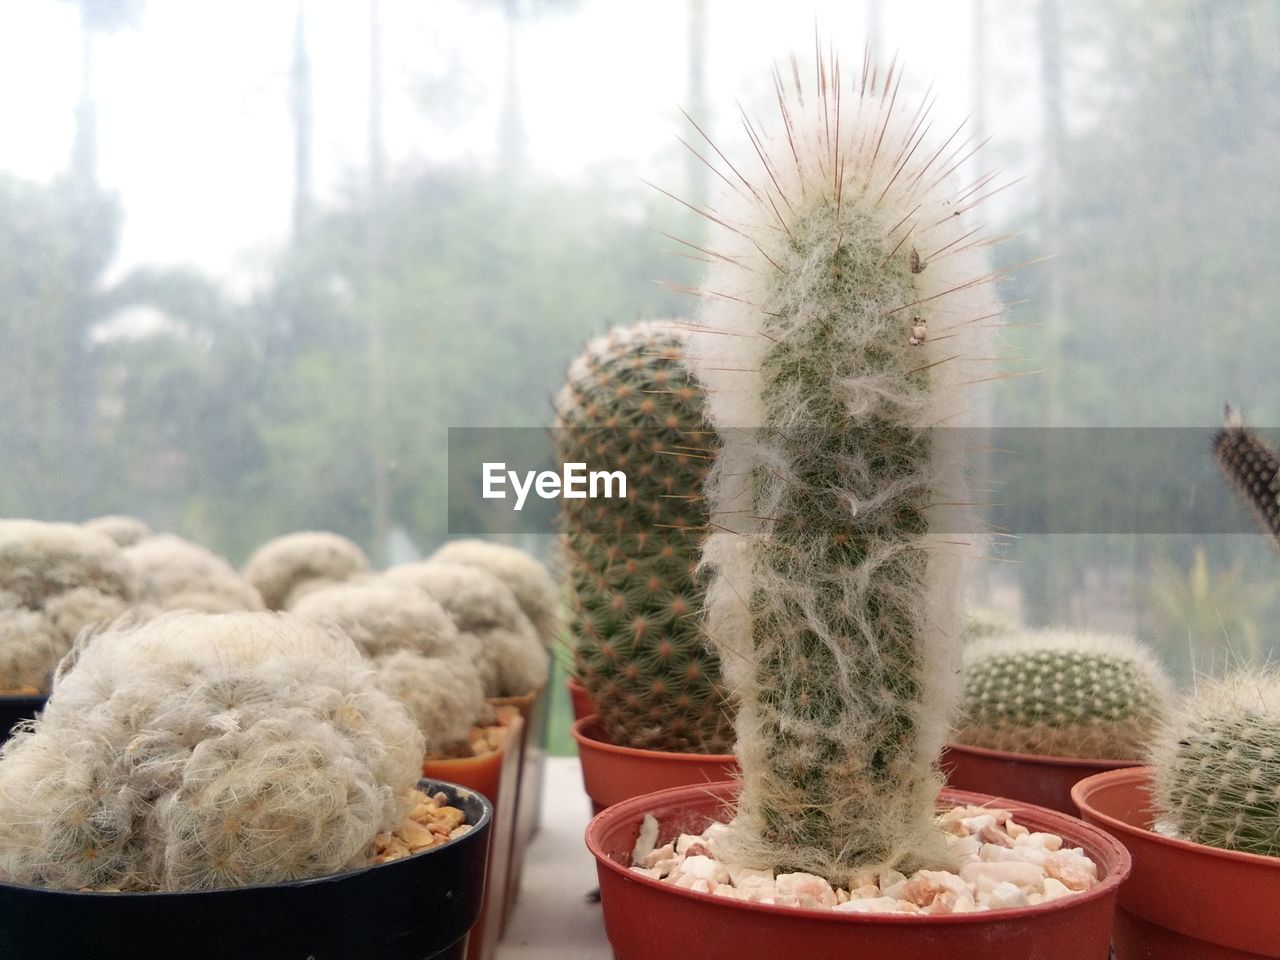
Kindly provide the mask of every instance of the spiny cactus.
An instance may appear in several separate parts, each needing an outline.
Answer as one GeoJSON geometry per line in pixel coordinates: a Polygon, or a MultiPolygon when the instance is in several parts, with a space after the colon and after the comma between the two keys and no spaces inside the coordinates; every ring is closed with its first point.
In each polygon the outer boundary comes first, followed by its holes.
{"type": "Polygon", "coordinates": [[[290,595],[301,588],[305,591],[308,581],[317,580],[335,583],[348,580],[369,570],[369,561],[361,549],[352,541],[335,533],[304,531],[281,536],[262,545],[251,556],[244,567],[243,575],[259,592],[268,609],[285,609],[298,598],[290,595]]]}
{"type": "Polygon", "coordinates": [[[405,708],[375,688],[372,673],[348,638],[302,618],[259,613],[214,615],[167,614],[140,626],[112,628],[77,646],[62,664],[46,709],[32,729],[19,731],[0,751],[0,874],[13,882],[64,889],[193,890],[262,884],[320,876],[363,864],[374,835],[398,825],[420,770],[423,742],[405,708]]]}
{"type": "Polygon", "coordinates": [[[1267,532],[1280,542],[1280,455],[1253,432],[1246,428],[1238,413],[1229,404],[1226,409],[1225,424],[1215,436],[1213,444],[1214,457],[1223,473],[1244,500],[1255,512],[1267,532]]]}
{"type": "Polygon", "coordinates": [[[522,610],[533,624],[545,647],[552,648],[559,639],[562,622],[558,589],[546,567],[524,551],[500,544],[474,539],[450,541],[436,551],[430,559],[438,562],[479,567],[494,575],[510,589],[522,610]]]}
{"type": "Polygon", "coordinates": [[[444,608],[460,633],[472,640],[476,664],[488,697],[522,696],[546,684],[549,668],[549,656],[530,621],[523,613],[510,590],[497,578],[479,567],[450,564],[434,560],[400,565],[389,569],[383,576],[388,582],[408,585],[424,591],[444,608]]]}
{"type": "Polygon", "coordinates": [[[495,720],[475,663],[478,644],[472,635],[459,633],[442,606],[425,593],[408,585],[374,581],[364,583],[336,585],[305,595],[290,612],[340,628],[375,665],[378,687],[407,705],[417,722],[428,754],[446,754],[465,744],[471,728],[495,720]]]}
{"type": "Polygon", "coordinates": [[[124,549],[123,554],[137,574],[139,600],[161,610],[190,609],[209,613],[263,610],[264,604],[259,592],[227,562],[204,547],[176,536],[166,534],[146,538],[124,549]]]}
{"type": "Polygon", "coordinates": [[[953,428],[970,424],[968,387],[992,375],[986,329],[999,313],[980,230],[967,215],[986,183],[955,190],[948,183],[964,138],[930,138],[926,104],[907,108],[899,74],[866,68],[848,85],[835,61],[816,65],[816,82],[805,86],[796,63],[775,75],[780,114],[765,128],[747,120],[752,145],[724,171],[724,197],[715,199],[704,305],[687,347],[694,373],[706,388],[708,414],[722,445],[707,488],[713,525],[703,555],[711,572],[707,625],[737,706],[737,751],[743,781],[733,839],[740,860],[851,883],[864,869],[906,868],[948,863],[935,818],[937,757],[948,731],[960,670],[962,576],[976,551],[961,439],[953,428]]]}
{"type": "Polygon", "coordinates": [[[569,586],[576,671],[597,705],[606,736],[614,743],[640,748],[697,753],[726,753],[733,747],[732,715],[725,702],[717,656],[702,631],[703,588],[695,571],[708,518],[705,501],[698,495],[716,446],[704,419],[702,391],[683,365],[681,331],[674,322],[650,322],[615,330],[591,342],[569,368],[567,381],[556,401],[558,459],[627,473],[628,499],[564,499],[560,513],[561,547],[569,586]]]}
{"type": "Polygon", "coordinates": [[[1273,665],[1265,669],[1242,670],[1222,679],[1208,682],[1186,696],[1160,730],[1150,754],[1156,805],[1182,838],[1207,845],[1269,856],[1280,856],[1280,667],[1273,665]]]}
{"type": "Polygon", "coordinates": [[[1172,684],[1152,652],[1129,637],[1055,630],[989,637],[972,643],[964,651],[964,696],[956,741],[997,750],[1031,754],[1098,759],[1138,759],[1145,754],[1158,723],[1164,718],[1172,696],[1172,684]]]}
{"type": "Polygon", "coordinates": [[[149,525],[140,519],[126,515],[104,515],[85,522],[80,526],[106,535],[121,547],[131,546],[152,535],[153,531],[149,525]]]}

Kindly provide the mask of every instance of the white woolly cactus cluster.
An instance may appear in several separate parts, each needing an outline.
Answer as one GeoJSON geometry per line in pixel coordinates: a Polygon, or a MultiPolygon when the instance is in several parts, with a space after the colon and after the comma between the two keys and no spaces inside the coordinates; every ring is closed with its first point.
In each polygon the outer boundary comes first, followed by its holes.
{"type": "Polygon", "coordinates": [[[173,535],[166,534],[148,537],[124,549],[124,555],[137,574],[140,600],[158,610],[188,609],[210,613],[264,610],[264,603],[257,590],[226,561],[202,546],[173,535]]]}
{"type": "Polygon", "coordinates": [[[211,615],[175,612],[134,627],[114,627],[77,646],[62,666],[44,714],[31,729],[19,731],[0,751],[0,876],[19,883],[63,889],[198,890],[271,883],[321,876],[364,864],[374,835],[398,825],[420,772],[422,741],[405,709],[375,687],[372,672],[347,637],[302,618],[261,613],[211,615]]]}
{"type": "Polygon", "coordinates": [[[0,520],[0,691],[45,690],[54,667],[82,631],[116,619],[128,609],[136,594],[136,577],[115,542],[105,535],[71,524],[21,520],[0,520]]]}
{"type": "Polygon", "coordinates": [[[964,651],[964,697],[955,740],[980,747],[1020,753],[1097,759],[1138,759],[1145,753],[1172,700],[1173,686],[1161,665],[1147,648],[1128,636],[1047,630],[988,637],[971,643],[964,651]]]}
{"type": "Polygon", "coordinates": [[[478,567],[431,560],[400,565],[387,570],[382,577],[388,582],[409,585],[424,591],[444,608],[460,633],[473,638],[476,664],[488,697],[522,696],[544,685],[549,674],[549,656],[530,620],[525,616],[511,591],[497,577],[478,567]]]}
{"type": "Polygon", "coordinates": [[[268,609],[277,610],[286,609],[301,596],[320,585],[344,582],[368,571],[370,564],[362,550],[351,540],[331,532],[304,531],[281,536],[262,545],[251,555],[244,568],[243,575],[259,592],[268,609]]]}
{"type": "Polygon", "coordinates": [[[151,528],[144,520],[126,515],[106,515],[84,522],[81,526],[86,529],[105,534],[120,547],[131,546],[154,534],[151,528]]]}
{"type": "Polygon", "coordinates": [[[340,584],[310,593],[297,602],[291,613],[340,628],[375,665],[378,686],[404,703],[417,721],[427,754],[447,754],[466,744],[471,727],[491,723],[495,718],[475,663],[479,647],[474,637],[459,632],[441,605],[425,593],[406,584],[372,581],[358,584],[340,584]]]}
{"type": "Polygon", "coordinates": [[[949,861],[934,817],[939,782],[933,766],[947,735],[959,677],[964,574],[976,550],[960,439],[952,428],[972,425],[970,386],[993,376],[988,331],[1000,313],[981,233],[969,212],[991,179],[956,190],[949,176],[972,151],[963,134],[933,136],[926,100],[909,106],[899,73],[865,67],[849,81],[832,58],[803,81],[797,62],[775,73],[779,113],[767,124],[743,118],[752,144],[725,163],[706,248],[714,261],[700,289],[706,299],[688,339],[691,367],[708,392],[707,415],[722,444],[707,490],[713,524],[703,555],[710,571],[707,630],[718,648],[727,685],[738,704],[737,749],[743,780],[734,838],[740,860],[847,882],[863,870],[941,865],[949,861]]]}
{"type": "Polygon", "coordinates": [[[559,639],[563,625],[559,589],[545,566],[533,557],[521,550],[501,544],[474,539],[464,539],[448,542],[434,553],[430,559],[443,563],[478,567],[498,578],[511,591],[524,614],[529,618],[545,647],[552,648],[559,639]]]}
{"type": "Polygon", "coordinates": [[[1165,819],[1183,839],[1216,847],[1280,858],[1280,666],[1272,665],[1264,669],[1247,669],[1204,684],[1186,696],[1159,731],[1149,757],[1154,770],[1154,801],[1165,819]]]}

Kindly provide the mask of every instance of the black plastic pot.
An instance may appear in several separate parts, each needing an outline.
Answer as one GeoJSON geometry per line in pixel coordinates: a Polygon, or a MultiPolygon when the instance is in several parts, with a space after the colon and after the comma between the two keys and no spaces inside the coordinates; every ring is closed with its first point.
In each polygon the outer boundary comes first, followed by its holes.
{"type": "Polygon", "coordinates": [[[22,694],[0,694],[0,744],[8,739],[13,726],[21,721],[33,718],[44,706],[48,698],[45,694],[36,695],[22,694]]]}
{"type": "Polygon", "coordinates": [[[467,834],[444,845],[401,860],[323,878],[270,886],[187,893],[104,893],[56,891],[0,883],[0,958],[7,960],[321,960],[462,960],[468,935],[481,910],[492,807],[481,795],[449,783],[424,779],[420,788],[431,793],[443,790],[474,826],[467,834]]]}

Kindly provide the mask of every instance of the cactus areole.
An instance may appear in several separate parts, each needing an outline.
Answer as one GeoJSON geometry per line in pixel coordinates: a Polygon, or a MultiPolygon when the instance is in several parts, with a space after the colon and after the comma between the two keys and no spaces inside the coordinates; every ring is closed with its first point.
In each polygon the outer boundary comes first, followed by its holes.
{"type": "Polygon", "coordinates": [[[778,111],[770,124],[743,117],[750,145],[724,162],[723,197],[712,201],[713,259],[687,349],[693,371],[707,389],[709,418],[722,446],[706,488],[712,526],[702,561],[711,572],[707,625],[738,708],[736,728],[743,782],[733,842],[742,861],[817,874],[843,884],[867,869],[945,866],[948,861],[934,817],[939,784],[934,764],[945,737],[958,682],[964,572],[978,545],[968,513],[959,427],[970,425],[971,386],[990,377],[987,333],[999,314],[982,239],[968,212],[989,190],[990,177],[956,190],[950,177],[974,148],[964,132],[933,137],[928,102],[907,97],[898,72],[880,73],[867,64],[850,84],[832,57],[805,80],[795,61],[775,73],[778,111]]]}

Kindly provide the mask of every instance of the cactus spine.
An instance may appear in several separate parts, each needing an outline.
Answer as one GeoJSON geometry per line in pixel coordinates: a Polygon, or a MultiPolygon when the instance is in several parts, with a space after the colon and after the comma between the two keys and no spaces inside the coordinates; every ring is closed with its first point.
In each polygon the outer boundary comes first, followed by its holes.
{"type": "Polygon", "coordinates": [[[958,435],[935,427],[968,424],[966,387],[990,375],[985,332],[999,313],[979,233],[965,216],[976,195],[946,186],[961,136],[928,144],[926,108],[904,108],[897,75],[870,71],[846,88],[835,60],[817,65],[815,85],[806,88],[797,65],[775,75],[780,113],[770,129],[745,122],[753,145],[722,174],[729,188],[712,221],[715,263],[704,283],[705,304],[688,346],[694,373],[707,387],[709,418],[723,445],[707,487],[714,526],[703,555],[714,576],[708,591],[708,624],[738,708],[737,752],[744,776],[733,842],[742,861],[814,873],[836,883],[849,883],[865,870],[940,865],[948,861],[934,817],[939,784],[934,766],[948,728],[959,672],[962,576],[975,548],[958,435]]]}
{"type": "Polygon", "coordinates": [[[982,639],[966,647],[963,710],[956,736],[958,742],[993,749],[1032,754],[1099,759],[1136,759],[1145,754],[1158,723],[1163,719],[1172,695],[1172,684],[1151,652],[1129,637],[1061,631],[1043,631],[982,639]]]}
{"type": "Polygon", "coordinates": [[[1241,670],[1224,679],[1209,682],[1186,697],[1159,732],[1151,752],[1155,801],[1180,836],[1194,842],[1261,855],[1280,856],[1280,670],[1274,665],[1263,670],[1241,670]]]}
{"type": "Polygon", "coordinates": [[[570,589],[571,625],[578,675],[597,703],[606,734],[613,743],[649,749],[703,753],[728,753],[733,743],[732,721],[725,707],[717,659],[700,628],[704,594],[695,569],[707,514],[703,499],[681,497],[702,487],[713,447],[704,421],[702,392],[681,364],[681,336],[673,323],[649,322],[613,331],[591,343],[569,369],[567,382],[556,401],[558,459],[628,473],[628,500],[588,499],[562,501],[561,542],[570,589]]]}

